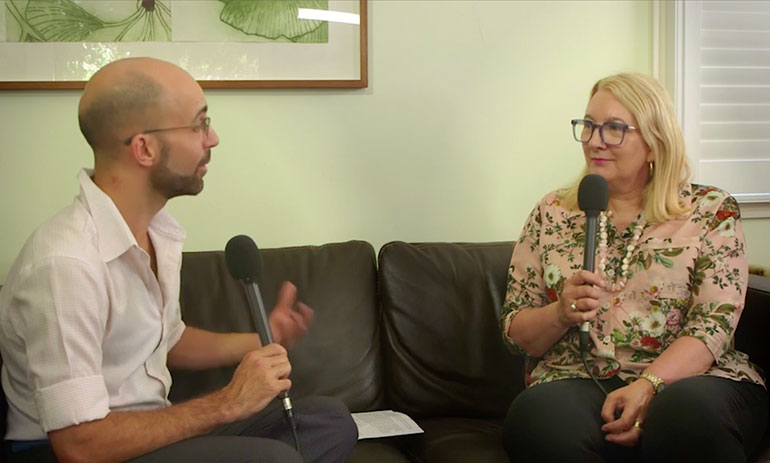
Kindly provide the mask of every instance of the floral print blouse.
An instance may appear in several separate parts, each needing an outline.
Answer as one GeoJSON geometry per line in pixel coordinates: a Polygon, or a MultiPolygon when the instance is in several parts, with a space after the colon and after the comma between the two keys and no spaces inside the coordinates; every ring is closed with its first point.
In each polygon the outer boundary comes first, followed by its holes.
{"type": "MultiPolygon", "coordinates": [[[[607,242],[606,273],[611,280],[621,274],[622,260],[638,223],[643,224],[642,234],[631,256],[627,283],[623,289],[614,292],[605,288],[600,298],[601,308],[591,326],[592,349],[587,359],[597,378],[619,377],[629,382],[635,380],[643,370],[680,336],[691,336],[703,342],[717,360],[705,374],[765,385],[762,376],[746,355],[733,349],[733,335],[744,305],[748,274],[738,204],[729,194],[716,188],[692,184],[682,188],[681,197],[690,207],[689,215],[661,223],[645,223],[642,213],[624,230],[618,230],[607,221],[607,242]]],[[[527,356],[507,335],[511,320],[523,307],[539,308],[558,300],[567,279],[582,268],[583,261],[585,216],[582,211],[572,211],[561,207],[557,192],[551,192],[540,201],[529,216],[512,255],[502,319],[503,338],[514,351],[527,356]]],[[[571,329],[540,358],[527,358],[526,384],[531,385],[567,378],[588,378],[580,356],[578,332],[576,327],[571,329]]],[[[596,271],[600,272],[597,258],[596,271]]]]}

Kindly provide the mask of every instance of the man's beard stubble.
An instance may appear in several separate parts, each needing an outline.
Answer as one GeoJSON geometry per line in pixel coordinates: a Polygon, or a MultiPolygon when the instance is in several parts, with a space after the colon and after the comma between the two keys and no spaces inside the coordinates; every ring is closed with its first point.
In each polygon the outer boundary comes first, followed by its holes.
{"type": "Polygon", "coordinates": [[[203,179],[197,174],[198,168],[209,162],[210,158],[210,150],[207,150],[206,155],[196,167],[194,172],[189,175],[181,175],[170,170],[168,166],[169,154],[168,147],[164,144],[161,149],[161,154],[160,162],[153,170],[151,174],[150,179],[153,188],[167,199],[184,195],[196,195],[202,191],[203,187],[203,179]]]}

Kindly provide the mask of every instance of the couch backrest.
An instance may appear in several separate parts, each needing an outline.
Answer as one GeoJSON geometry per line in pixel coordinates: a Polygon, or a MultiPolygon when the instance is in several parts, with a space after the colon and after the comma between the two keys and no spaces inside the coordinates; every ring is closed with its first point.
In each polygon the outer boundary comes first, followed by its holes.
{"type": "Polygon", "coordinates": [[[513,246],[511,242],[462,244],[438,243],[412,244],[393,242],[382,247],[379,254],[379,292],[385,328],[386,373],[388,406],[416,417],[445,416],[503,418],[513,397],[523,389],[522,359],[510,353],[503,343],[498,320],[505,292],[507,273],[513,246]]]}
{"type": "MultiPolygon", "coordinates": [[[[328,395],[340,398],[354,411],[378,409],[383,405],[383,360],[380,348],[379,309],[376,300],[376,260],[374,250],[370,244],[362,241],[352,241],[344,243],[262,250],[263,274],[260,288],[267,310],[273,309],[280,284],[287,279],[298,287],[298,296],[315,310],[315,321],[309,332],[290,352],[292,367],[292,398],[313,395],[328,395]]],[[[256,332],[256,327],[250,314],[242,284],[230,278],[222,251],[184,253],[182,269],[181,294],[182,315],[187,324],[220,332],[256,332]]],[[[203,372],[172,371],[173,383],[170,396],[172,401],[178,401],[222,387],[230,380],[233,367],[203,372]]]]}
{"type": "Polygon", "coordinates": [[[735,334],[735,345],[736,349],[749,355],[749,359],[763,370],[766,377],[770,372],[770,324],[770,278],[750,274],[745,307],[735,334]]]}

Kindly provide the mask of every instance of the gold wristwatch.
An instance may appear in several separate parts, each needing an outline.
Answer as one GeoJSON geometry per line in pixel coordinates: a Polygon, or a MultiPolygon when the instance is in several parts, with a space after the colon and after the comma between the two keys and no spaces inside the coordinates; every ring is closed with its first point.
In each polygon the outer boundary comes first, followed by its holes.
{"type": "Polygon", "coordinates": [[[666,385],[664,381],[660,378],[647,372],[640,373],[640,378],[648,381],[652,384],[653,388],[653,395],[657,394],[664,389],[666,385]]]}

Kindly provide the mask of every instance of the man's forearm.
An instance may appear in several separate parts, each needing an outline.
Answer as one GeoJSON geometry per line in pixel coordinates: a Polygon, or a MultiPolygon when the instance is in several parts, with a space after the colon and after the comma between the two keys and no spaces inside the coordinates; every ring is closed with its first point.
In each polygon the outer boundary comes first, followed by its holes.
{"type": "Polygon", "coordinates": [[[291,389],[291,382],[288,377],[292,369],[286,351],[281,345],[271,344],[261,349],[249,351],[235,370],[231,381],[222,389],[203,397],[159,410],[130,412],[111,412],[103,419],[48,432],[50,440],[59,461],[64,463],[77,462],[88,462],[92,463],[124,461],[185,439],[208,433],[220,425],[244,419],[260,411],[281,392],[291,389]]]}
{"type": "Polygon", "coordinates": [[[233,412],[226,406],[227,400],[221,390],[209,395],[163,409],[148,411],[126,412],[111,412],[103,419],[64,428],[49,433],[50,441],[59,461],[63,463],[88,462],[94,463],[124,461],[189,438],[209,433],[218,426],[235,420],[233,412]]]}
{"type": "Polygon", "coordinates": [[[237,364],[246,353],[261,347],[258,335],[254,333],[217,333],[193,327],[186,327],[180,339],[169,352],[167,362],[169,367],[181,369],[199,369],[212,368],[237,364]]]}

